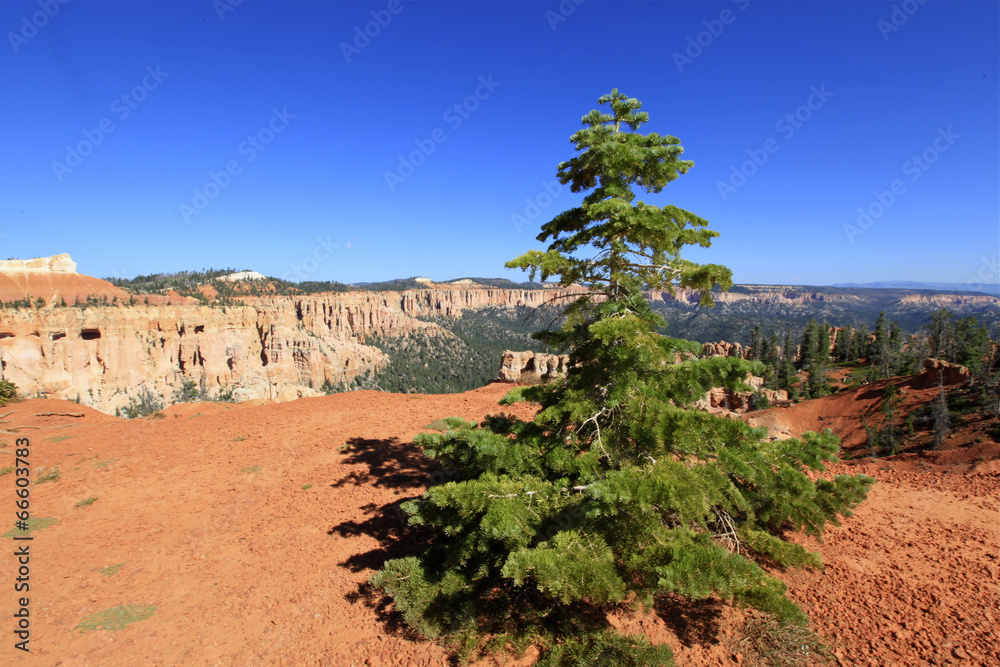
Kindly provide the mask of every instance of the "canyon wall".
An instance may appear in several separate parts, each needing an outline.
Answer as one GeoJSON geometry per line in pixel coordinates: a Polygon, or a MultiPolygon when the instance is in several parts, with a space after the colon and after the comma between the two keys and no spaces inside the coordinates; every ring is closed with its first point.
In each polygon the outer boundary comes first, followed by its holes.
{"type": "Polygon", "coordinates": [[[438,325],[414,319],[421,316],[459,317],[465,308],[537,306],[551,299],[571,296],[574,291],[481,289],[428,290],[396,292],[357,292],[246,299],[245,305],[221,307],[185,305],[120,305],[93,307],[0,308],[0,368],[3,378],[16,383],[21,395],[72,399],[111,414],[147,396],[158,396],[170,404],[186,383],[195,382],[201,394],[213,398],[229,395],[235,400],[292,398],[313,395],[326,383],[337,386],[384,367],[388,360],[382,351],[364,343],[371,336],[394,336],[417,330],[432,334],[443,330],[438,325]]]}

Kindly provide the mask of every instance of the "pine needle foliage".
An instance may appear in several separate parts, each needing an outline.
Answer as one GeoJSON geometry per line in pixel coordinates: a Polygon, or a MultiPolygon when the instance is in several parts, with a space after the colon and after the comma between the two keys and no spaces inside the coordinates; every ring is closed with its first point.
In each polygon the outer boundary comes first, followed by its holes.
{"type": "Polygon", "coordinates": [[[570,352],[571,369],[566,379],[513,391],[505,403],[526,399],[541,406],[532,422],[501,414],[477,424],[450,417],[447,432],[419,434],[416,442],[451,474],[403,507],[411,525],[432,536],[426,547],[410,557],[388,561],[371,582],[390,596],[408,624],[427,637],[442,639],[464,659],[484,650],[521,650],[534,643],[544,665],[672,665],[668,647],[650,645],[645,637],[618,634],[606,621],[607,611],[623,606],[652,608],[656,595],[670,593],[701,599],[715,596],[754,607],[784,623],[805,624],[805,615],[785,594],[786,587],[758,564],[822,567],[818,555],[780,537],[786,531],[802,531],[820,538],[827,521],[835,523],[865,498],[872,479],[858,475],[812,481],[805,471],[823,471],[839,452],[839,440],[830,432],[766,443],[764,430],[688,408],[714,385],[744,391],[747,374],[763,364],[731,358],[680,361],[699,346],[656,334],[662,320],[643,298],[643,289],[695,288],[708,305],[712,286],[730,287],[732,274],[725,266],[693,264],[679,256],[685,245],[709,246],[716,235],[703,219],[674,206],[656,207],[635,199],[634,189],[655,193],[692,166],[675,137],[636,132],[648,119],[639,102],[614,90],[598,100],[611,112],[591,111],[571,139],[580,155],[559,165],[559,180],[576,192],[590,191],[579,206],[543,225],[539,241],[550,241],[547,251],[530,251],[507,265],[588,288],[567,308],[566,324],[548,339],[570,352]]]}

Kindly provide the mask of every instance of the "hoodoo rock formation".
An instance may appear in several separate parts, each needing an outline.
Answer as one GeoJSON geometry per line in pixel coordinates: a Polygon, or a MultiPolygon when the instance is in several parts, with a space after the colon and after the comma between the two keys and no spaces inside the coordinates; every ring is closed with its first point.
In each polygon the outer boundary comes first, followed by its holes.
{"type": "Polygon", "coordinates": [[[506,350],[501,357],[501,365],[497,379],[501,382],[531,384],[558,377],[565,377],[569,363],[569,355],[558,355],[525,351],[519,352],[506,350]]]}
{"type": "Polygon", "coordinates": [[[947,385],[957,384],[965,382],[971,378],[968,367],[933,358],[924,359],[924,370],[922,374],[925,386],[931,386],[940,383],[947,385]]]}

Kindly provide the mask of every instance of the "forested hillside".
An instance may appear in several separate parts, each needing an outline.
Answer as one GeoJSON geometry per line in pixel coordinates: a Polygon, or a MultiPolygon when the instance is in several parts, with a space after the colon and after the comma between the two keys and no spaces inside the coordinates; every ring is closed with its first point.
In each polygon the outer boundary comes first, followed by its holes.
{"type": "Polygon", "coordinates": [[[366,342],[381,349],[389,355],[391,361],[381,373],[360,379],[358,386],[400,393],[445,393],[460,392],[482,386],[496,378],[501,353],[506,349],[546,351],[545,344],[532,338],[531,333],[547,328],[557,314],[554,308],[533,309],[526,307],[510,308],[491,307],[464,311],[460,318],[420,318],[437,324],[445,330],[439,333],[412,332],[398,337],[370,339],[366,342]]]}

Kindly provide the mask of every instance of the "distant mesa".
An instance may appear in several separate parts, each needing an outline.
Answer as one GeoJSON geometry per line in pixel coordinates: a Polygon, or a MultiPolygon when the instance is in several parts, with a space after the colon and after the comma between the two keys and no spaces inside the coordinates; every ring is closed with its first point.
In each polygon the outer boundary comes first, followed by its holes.
{"type": "Polygon", "coordinates": [[[37,273],[76,273],[76,264],[67,253],[57,255],[24,260],[20,259],[0,260],[0,273],[28,272],[37,273]]]}
{"type": "Polygon", "coordinates": [[[106,281],[76,272],[77,265],[68,254],[64,253],[47,257],[4,260],[0,261],[0,301],[8,303],[24,300],[34,301],[41,297],[47,304],[64,302],[68,305],[85,302],[90,297],[111,302],[115,299],[126,301],[130,298],[127,293],[106,281]]]}

